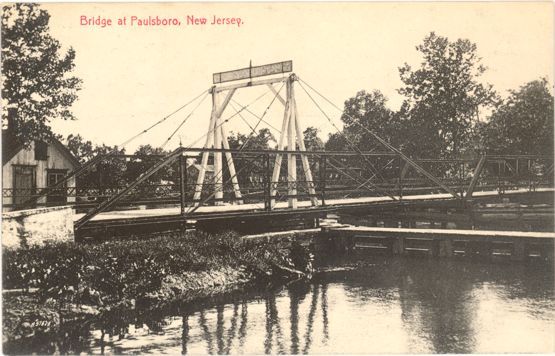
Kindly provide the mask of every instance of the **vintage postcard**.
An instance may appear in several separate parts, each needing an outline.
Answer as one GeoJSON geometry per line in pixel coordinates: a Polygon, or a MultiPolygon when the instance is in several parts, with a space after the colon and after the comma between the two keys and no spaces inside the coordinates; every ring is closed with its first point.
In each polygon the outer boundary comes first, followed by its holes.
{"type": "Polygon", "coordinates": [[[3,3],[1,25],[2,139],[2,352],[8,354],[424,354],[555,353],[554,218],[554,51],[553,2],[526,2],[359,2],[3,3]]]}

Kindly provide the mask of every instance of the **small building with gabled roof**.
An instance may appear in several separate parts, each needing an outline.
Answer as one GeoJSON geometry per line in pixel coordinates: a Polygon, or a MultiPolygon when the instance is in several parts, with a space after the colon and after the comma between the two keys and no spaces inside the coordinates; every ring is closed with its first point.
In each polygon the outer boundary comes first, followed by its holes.
{"type": "Polygon", "coordinates": [[[40,206],[47,206],[62,205],[75,202],[75,192],[76,186],[75,177],[71,178],[61,187],[36,201],[32,199],[41,189],[52,186],[64,178],[66,174],[76,169],[81,164],[66,146],[56,139],[52,139],[48,142],[36,141],[31,143],[28,148],[23,145],[6,130],[2,130],[2,202],[3,212],[8,211],[33,208],[40,206]]]}

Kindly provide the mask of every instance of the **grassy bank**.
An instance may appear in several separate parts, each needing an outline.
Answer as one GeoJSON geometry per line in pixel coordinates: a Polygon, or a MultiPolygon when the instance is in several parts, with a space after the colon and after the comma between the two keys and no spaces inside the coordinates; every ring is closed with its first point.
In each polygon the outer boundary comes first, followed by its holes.
{"type": "Polygon", "coordinates": [[[239,285],[257,282],[277,282],[286,279],[300,276],[299,270],[304,271],[309,263],[308,255],[299,247],[289,252],[280,250],[275,245],[262,242],[246,243],[234,234],[209,235],[193,231],[145,239],[134,239],[96,244],[59,243],[40,247],[36,246],[17,250],[4,249],[3,254],[3,289],[22,289],[22,293],[11,295],[4,293],[4,339],[25,337],[36,333],[35,325],[56,324],[61,314],[64,319],[81,314],[98,314],[120,308],[132,308],[136,305],[158,307],[162,304],[177,300],[191,300],[212,293],[224,292],[239,285]],[[53,317],[38,323],[36,319],[41,311],[53,317]]]}

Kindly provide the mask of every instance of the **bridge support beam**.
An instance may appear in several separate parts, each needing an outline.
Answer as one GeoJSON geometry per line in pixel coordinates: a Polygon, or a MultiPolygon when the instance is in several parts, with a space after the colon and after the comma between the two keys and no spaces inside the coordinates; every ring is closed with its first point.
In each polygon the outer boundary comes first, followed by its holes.
{"type": "MultiPolygon", "coordinates": [[[[318,206],[318,200],[316,196],[315,186],[312,174],[307,156],[301,153],[301,161],[305,175],[305,178],[307,185],[308,194],[310,195],[310,199],[313,206],[318,206]]],[[[296,130],[297,143],[300,151],[302,152],[306,151],[304,140],[304,136],[301,129],[300,122],[298,115],[297,107],[296,102],[293,97],[293,111],[296,130]]]]}
{"type": "MultiPolygon", "coordinates": [[[[288,165],[287,174],[288,196],[289,194],[288,203],[288,208],[297,209],[297,178],[296,155],[292,153],[287,153],[288,165]]],[[[287,100],[289,104],[288,117],[287,145],[289,151],[296,151],[296,142],[295,138],[296,132],[296,122],[295,122],[293,106],[294,106],[293,81],[288,79],[287,84],[287,100]]]]}
{"type": "Polygon", "coordinates": [[[453,255],[453,244],[452,240],[446,239],[444,239],[439,241],[439,257],[452,257],[453,255]]]}
{"type": "MultiPolygon", "coordinates": [[[[279,101],[285,106],[284,117],[281,129],[281,135],[278,144],[278,150],[283,150],[285,146],[285,141],[287,138],[287,163],[288,168],[287,171],[288,203],[289,208],[297,208],[298,183],[297,180],[297,155],[290,151],[296,151],[298,146],[301,161],[307,186],[307,191],[310,197],[311,204],[317,207],[318,201],[316,194],[315,187],[312,174],[307,156],[302,154],[306,150],[295,98],[293,82],[297,79],[293,73],[288,79],[286,83],[286,99],[281,98],[273,86],[269,85],[270,88],[276,95],[279,101]]],[[[270,206],[275,206],[275,197],[279,180],[282,161],[282,156],[278,153],[276,157],[272,177],[272,185],[271,194],[272,198],[270,206]]]]}
{"type": "MultiPolygon", "coordinates": [[[[203,148],[210,148],[221,149],[222,147],[226,150],[230,148],[227,139],[227,132],[224,122],[221,121],[221,117],[225,109],[229,103],[236,90],[235,88],[229,90],[223,102],[219,103],[218,91],[213,88],[211,92],[212,94],[212,109],[208,134],[203,148]]],[[[223,205],[223,161],[222,152],[217,151],[213,153],[214,157],[214,165],[213,172],[215,205],[223,205]]],[[[205,179],[209,156],[210,152],[204,151],[202,157],[199,172],[196,183],[194,196],[195,206],[198,206],[201,199],[202,191],[205,179]]],[[[226,161],[231,177],[231,182],[236,200],[240,205],[242,202],[242,197],[234,164],[231,152],[225,152],[226,161]]]]}
{"type": "Polygon", "coordinates": [[[179,160],[180,190],[180,208],[181,216],[185,218],[186,212],[186,196],[187,174],[186,163],[187,157],[182,155],[180,157],[179,155],[179,160]]]}
{"type": "MultiPolygon", "coordinates": [[[[270,208],[273,208],[275,204],[275,197],[278,190],[279,180],[282,162],[282,154],[278,153],[277,152],[276,156],[272,175],[270,184],[271,186],[271,197],[270,208]]],[[[290,104],[288,100],[285,104],[285,108],[284,115],[281,128],[281,134],[278,143],[278,151],[284,150],[286,134],[284,133],[288,132],[289,120],[290,104]]]]}
{"type": "Polygon", "coordinates": [[[525,259],[526,255],[526,246],[524,240],[514,239],[512,248],[511,259],[517,261],[521,261],[525,259]]]}
{"type": "Polygon", "coordinates": [[[471,198],[478,181],[478,179],[481,173],[482,172],[486,162],[486,155],[482,155],[473,173],[473,176],[470,183],[465,195],[465,199],[471,198]]]}
{"type": "MultiPolygon", "coordinates": [[[[201,163],[195,187],[195,191],[193,199],[197,207],[201,198],[202,189],[205,177],[206,170],[209,156],[210,152],[204,151],[202,155],[201,163]]],[[[209,128],[205,143],[203,148],[211,148],[213,144],[211,143],[213,142],[214,130],[213,130],[217,109],[214,103],[214,98],[213,103],[211,115],[209,124],[209,128]]],[[[213,98],[215,94],[213,91],[213,98]]]]}
{"type": "MultiPolygon", "coordinates": [[[[223,196],[222,173],[223,168],[222,161],[222,152],[214,152],[214,179],[215,205],[223,205],[223,196]]],[[[214,135],[214,140],[213,147],[216,149],[221,149],[222,139],[220,120],[220,116],[216,113],[215,120],[213,120],[214,125],[213,129],[214,135]]],[[[219,99],[217,93],[212,93],[213,107],[217,108],[216,112],[219,112],[219,99]]],[[[231,93],[231,92],[227,94],[229,98],[231,93]]]]}
{"type": "Polygon", "coordinates": [[[76,230],[81,228],[86,223],[92,219],[93,217],[109,208],[139,185],[161,169],[168,166],[182,155],[184,149],[181,147],[163,157],[163,159],[159,161],[130,184],[113,196],[101,203],[75,222],[74,227],[76,230]]]}
{"type": "Polygon", "coordinates": [[[405,253],[405,238],[400,236],[396,238],[393,243],[393,254],[398,255],[404,255],[405,253]]]}

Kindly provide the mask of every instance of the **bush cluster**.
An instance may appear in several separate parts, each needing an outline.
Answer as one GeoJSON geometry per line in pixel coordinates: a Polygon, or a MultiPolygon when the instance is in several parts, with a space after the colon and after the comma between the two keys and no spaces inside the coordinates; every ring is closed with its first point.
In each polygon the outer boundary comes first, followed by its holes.
{"type": "Polygon", "coordinates": [[[148,239],[139,239],[107,242],[98,244],[57,243],[44,246],[34,246],[16,250],[4,249],[3,254],[3,281],[5,289],[20,288],[24,289],[38,288],[38,294],[43,301],[52,298],[60,302],[82,303],[101,306],[115,305],[125,301],[136,300],[160,288],[164,277],[168,275],[176,275],[188,271],[200,271],[223,267],[234,267],[245,266],[250,273],[259,274],[267,274],[276,265],[293,265],[288,256],[270,244],[244,244],[239,237],[230,233],[215,235],[209,235],[193,231],[186,233],[180,233],[148,239]]]}

